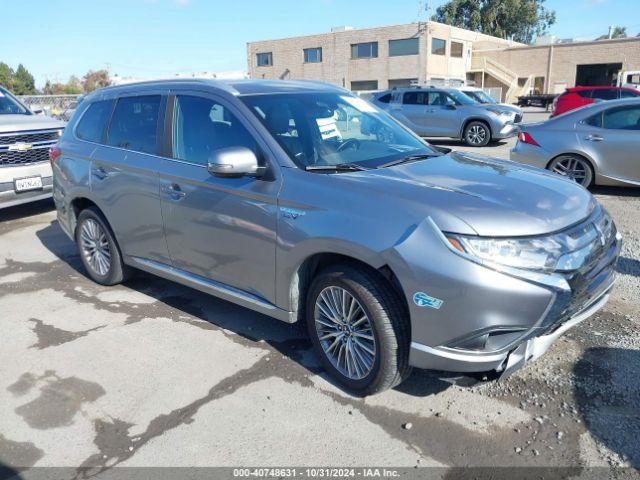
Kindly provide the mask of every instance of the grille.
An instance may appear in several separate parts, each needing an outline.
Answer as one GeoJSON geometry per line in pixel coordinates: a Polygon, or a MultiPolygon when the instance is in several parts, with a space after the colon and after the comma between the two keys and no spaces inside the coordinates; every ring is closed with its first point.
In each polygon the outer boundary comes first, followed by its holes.
{"type": "Polygon", "coordinates": [[[22,152],[18,151],[4,151],[0,152],[0,167],[7,166],[11,166],[24,165],[45,162],[49,160],[47,148],[39,148],[22,152]]]}
{"type": "Polygon", "coordinates": [[[523,117],[523,115],[521,114],[516,114],[515,116],[514,123],[520,123],[522,121],[523,117]]]}
{"type": "Polygon", "coordinates": [[[22,133],[15,133],[7,135],[0,135],[0,146],[6,146],[18,143],[32,143],[57,141],[59,137],[57,129],[53,131],[45,131],[20,134],[22,133]]]}

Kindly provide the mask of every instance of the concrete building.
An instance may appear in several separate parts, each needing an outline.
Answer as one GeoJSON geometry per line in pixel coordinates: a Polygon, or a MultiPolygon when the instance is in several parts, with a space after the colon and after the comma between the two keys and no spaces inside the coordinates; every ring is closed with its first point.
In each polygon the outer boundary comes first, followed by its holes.
{"type": "Polygon", "coordinates": [[[511,85],[516,85],[515,90],[535,91],[539,93],[562,93],[567,87],[615,84],[618,71],[640,71],[640,38],[635,38],[570,42],[572,41],[551,42],[545,45],[521,46],[502,48],[479,44],[474,45],[472,67],[469,72],[468,79],[475,81],[476,85],[487,87],[501,86],[509,89],[511,85]]]}
{"type": "Polygon", "coordinates": [[[529,92],[548,93],[561,93],[565,88],[577,85],[601,85],[614,83],[619,71],[640,70],[640,38],[572,42],[551,36],[540,37],[540,45],[530,46],[431,21],[367,29],[335,28],[330,33],[247,43],[248,72],[251,78],[320,80],[338,84],[355,91],[373,90],[407,86],[413,83],[470,83],[497,92],[495,96],[506,102],[515,102],[518,96],[529,92]]]}
{"type": "Polygon", "coordinates": [[[247,58],[249,74],[253,78],[322,80],[344,86],[353,90],[372,90],[400,86],[407,86],[412,82],[440,81],[444,80],[463,83],[471,67],[474,45],[479,42],[487,49],[505,48],[522,44],[434,22],[425,22],[365,29],[335,28],[329,33],[247,43],[247,58]]]}

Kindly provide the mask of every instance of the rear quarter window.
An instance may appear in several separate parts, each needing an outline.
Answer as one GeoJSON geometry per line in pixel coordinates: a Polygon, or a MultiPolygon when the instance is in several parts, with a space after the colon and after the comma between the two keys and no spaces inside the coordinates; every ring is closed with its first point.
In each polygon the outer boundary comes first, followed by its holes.
{"type": "Polygon", "coordinates": [[[583,98],[591,98],[593,90],[580,90],[575,92],[577,95],[583,98]]]}
{"type": "Polygon", "coordinates": [[[119,99],[114,111],[109,129],[108,140],[109,145],[134,151],[157,154],[157,141],[158,123],[161,100],[161,95],[149,95],[145,96],[124,97],[119,99]]]}
{"type": "Polygon", "coordinates": [[[76,136],[80,139],[96,143],[102,143],[104,134],[111,111],[113,103],[111,100],[93,102],[82,116],[75,130],[76,136]]]}
{"type": "Polygon", "coordinates": [[[592,98],[596,99],[605,100],[610,100],[617,99],[618,94],[616,89],[602,89],[598,90],[594,90],[593,93],[592,98]]]}

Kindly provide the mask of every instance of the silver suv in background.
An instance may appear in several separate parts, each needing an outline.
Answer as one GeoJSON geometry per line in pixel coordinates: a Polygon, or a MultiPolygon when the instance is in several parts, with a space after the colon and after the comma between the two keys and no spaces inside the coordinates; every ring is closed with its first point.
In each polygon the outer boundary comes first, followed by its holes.
{"type": "Polygon", "coordinates": [[[303,321],[322,364],[339,383],[360,394],[372,394],[400,383],[414,367],[460,372],[491,372],[506,376],[542,354],[557,337],[602,307],[611,292],[621,241],[610,217],[587,190],[550,172],[466,153],[441,153],[378,108],[339,87],[312,82],[254,80],[231,82],[184,80],[111,87],[91,94],[80,104],[54,153],[54,194],[60,226],[75,241],[88,276],[103,286],[121,282],[137,268],[200,290],[286,322],[303,321]]]}
{"type": "Polygon", "coordinates": [[[499,106],[480,104],[455,88],[433,87],[411,87],[394,89],[378,92],[373,95],[370,101],[393,116],[421,137],[440,137],[460,139],[470,146],[485,146],[491,141],[509,138],[517,134],[516,123],[522,119],[516,117],[516,113],[499,106]]]}
{"type": "Polygon", "coordinates": [[[52,187],[52,173],[48,154],[49,148],[57,142],[63,131],[65,123],[40,115],[36,115],[5,89],[0,86],[0,209],[11,206],[51,197],[52,187]]]}

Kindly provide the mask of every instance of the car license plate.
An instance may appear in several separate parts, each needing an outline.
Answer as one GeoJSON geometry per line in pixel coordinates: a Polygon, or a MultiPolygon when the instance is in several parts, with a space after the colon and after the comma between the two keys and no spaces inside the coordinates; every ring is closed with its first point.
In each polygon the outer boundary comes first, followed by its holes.
{"type": "Polygon", "coordinates": [[[41,189],[43,188],[42,179],[40,176],[33,176],[35,177],[30,177],[18,179],[15,179],[14,183],[16,192],[21,192],[25,191],[41,189]]]}

